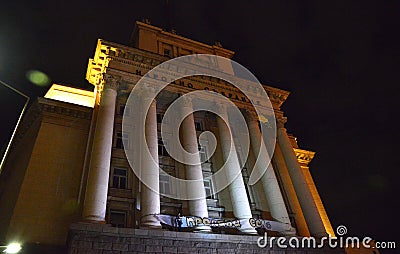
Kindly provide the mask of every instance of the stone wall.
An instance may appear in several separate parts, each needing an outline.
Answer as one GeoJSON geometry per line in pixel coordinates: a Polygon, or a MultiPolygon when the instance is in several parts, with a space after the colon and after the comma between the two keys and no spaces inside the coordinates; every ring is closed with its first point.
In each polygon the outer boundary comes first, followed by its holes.
{"type": "Polygon", "coordinates": [[[71,225],[69,233],[68,244],[68,254],[120,254],[143,253],[220,253],[228,254],[231,253],[272,253],[276,254],[285,253],[300,253],[304,254],[317,253],[346,253],[340,249],[333,250],[328,247],[322,249],[313,249],[309,250],[305,249],[282,249],[275,245],[271,248],[259,248],[256,241],[260,236],[231,235],[196,233],[180,232],[161,230],[153,230],[126,228],[117,228],[107,225],[78,223],[71,225]]]}
{"type": "Polygon", "coordinates": [[[79,194],[84,160],[92,110],[92,108],[44,98],[39,98],[32,105],[23,119],[17,133],[9,156],[6,162],[0,181],[0,241],[5,242],[37,243],[44,245],[65,245],[70,223],[78,221],[81,217],[80,206],[78,198],[84,196],[79,194]]]}

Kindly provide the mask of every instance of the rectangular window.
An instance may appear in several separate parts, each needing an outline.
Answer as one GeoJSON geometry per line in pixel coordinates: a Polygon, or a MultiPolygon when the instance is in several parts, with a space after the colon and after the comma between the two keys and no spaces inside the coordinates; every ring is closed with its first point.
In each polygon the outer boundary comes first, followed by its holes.
{"type": "Polygon", "coordinates": [[[112,186],[113,188],[124,189],[128,188],[127,187],[127,169],[123,168],[115,168],[113,169],[112,186]]]}
{"type": "Polygon", "coordinates": [[[172,54],[171,49],[164,48],[164,53],[163,51],[164,55],[165,56],[172,57],[172,54]]]}
{"type": "Polygon", "coordinates": [[[167,174],[163,173],[159,175],[159,181],[160,193],[171,194],[171,188],[169,180],[169,176],[167,174]]]}
{"type": "Polygon", "coordinates": [[[161,53],[165,56],[169,57],[173,57],[173,46],[171,44],[163,43],[162,44],[162,48],[161,46],[162,51],[161,53]]]}
{"type": "Polygon", "coordinates": [[[116,144],[116,148],[120,149],[124,149],[124,144],[126,148],[129,149],[129,139],[127,134],[126,133],[122,134],[121,132],[117,132],[116,144]]]}
{"type": "Polygon", "coordinates": [[[160,192],[162,193],[171,194],[172,192],[172,188],[171,184],[169,180],[170,180],[169,176],[175,176],[175,167],[168,165],[160,164],[160,167],[163,171],[160,170],[159,181],[160,192]]]}
{"type": "Polygon", "coordinates": [[[213,198],[212,193],[212,186],[211,179],[204,179],[204,185],[205,193],[207,198],[213,198]]]}
{"type": "Polygon", "coordinates": [[[164,142],[160,139],[158,139],[158,155],[163,156],[169,156],[169,155],[165,147],[164,142]]]}
{"type": "Polygon", "coordinates": [[[199,153],[201,162],[208,162],[207,154],[206,151],[206,147],[204,146],[199,145],[199,153]]]}
{"type": "Polygon", "coordinates": [[[115,227],[125,227],[126,225],[126,212],[124,211],[114,210],[110,210],[110,224],[115,227]]]}
{"type": "Polygon", "coordinates": [[[195,127],[196,131],[203,131],[202,125],[201,121],[195,121],[195,127]]]}
{"type": "Polygon", "coordinates": [[[255,194],[254,196],[252,185],[251,187],[248,183],[249,179],[249,175],[246,167],[243,167],[242,170],[242,175],[245,186],[247,196],[251,206],[254,207],[256,206],[255,199],[255,194]]]}

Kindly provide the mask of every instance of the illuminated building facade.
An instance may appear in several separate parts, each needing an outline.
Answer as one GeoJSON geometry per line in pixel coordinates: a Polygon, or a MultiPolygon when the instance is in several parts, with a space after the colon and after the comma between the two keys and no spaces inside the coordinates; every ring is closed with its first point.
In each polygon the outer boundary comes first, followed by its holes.
{"type": "MultiPolygon", "coordinates": [[[[204,178],[202,188],[198,190],[205,193],[205,200],[190,201],[173,199],[159,195],[143,185],[131,169],[124,151],[132,146],[129,134],[122,131],[122,115],[136,114],[137,109],[126,106],[129,93],[141,77],[155,66],[174,57],[193,54],[208,54],[231,58],[235,53],[224,48],[218,43],[212,46],[191,40],[151,25],[146,22],[136,22],[130,47],[103,40],[98,40],[94,58],[89,60],[86,78],[94,87],[94,93],[61,85],[53,85],[44,98],[38,98],[25,117],[1,177],[0,208],[2,212],[0,236],[3,240],[18,240],[31,243],[37,242],[50,245],[65,245],[67,240],[70,253],[105,253],[113,250],[119,253],[132,252],[179,252],[231,250],[227,245],[210,244],[218,239],[236,246],[244,239],[254,243],[250,253],[258,252],[254,246],[256,228],[210,228],[200,233],[175,231],[194,231],[190,229],[174,229],[163,223],[153,214],[192,216],[220,219],[260,219],[278,222],[290,226],[287,235],[323,237],[334,233],[308,166],[315,153],[299,148],[295,137],[287,133],[285,126],[286,118],[280,108],[290,93],[267,85],[263,86],[269,96],[276,116],[277,140],[271,163],[265,177],[254,185],[248,185],[250,171],[254,164],[254,154],[259,152],[253,143],[260,142],[260,120],[253,112],[249,101],[227,83],[210,77],[188,77],[168,86],[154,101],[147,115],[146,133],[152,133],[150,138],[160,167],[169,174],[185,179],[190,173],[185,166],[170,157],[160,136],[160,126],[166,109],[179,95],[195,90],[212,90],[231,99],[245,116],[250,135],[251,147],[248,159],[244,160],[239,142],[234,141],[237,158],[230,167],[240,168],[241,176],[230,186],[217,194],[212,193],[217,183],[208,180],[207,176],[213,174],[227,160],[225,151],[230,141],[224,124],[213,115],[205,112],[195,112],[182,123],[182,138],[197,147],[202,164],[194,170],[204,178]],[[218,146],[214,154],[208,157],[207,145],[197,143],[199,136],[204,131],[211,131],[218,139],[218,146]],[[182,238],[194,238],[205,246],[186,246],[182,238]],[[165,239],[178,242],[175,246],[167,244],[165,239]],[[120,239],[130,239],[128,244],[119,243],[120,239]]],[[[178,190],[162,173],[152,179],[163,193],[173,193],[178,190]]],[[[210,60],[210,68],[217,68],[233,74],[232,66],[210,60]]],[[[282,232],[267,232],[273,235],[282,235],[282,232]]],[[[258,229],[261,235],[265,229],[258,229]]]]}

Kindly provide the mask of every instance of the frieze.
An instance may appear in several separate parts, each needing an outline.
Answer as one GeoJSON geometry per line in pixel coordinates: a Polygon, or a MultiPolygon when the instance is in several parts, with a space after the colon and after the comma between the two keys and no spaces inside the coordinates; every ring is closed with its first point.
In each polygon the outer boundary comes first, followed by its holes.
{"type": "MultiPolygon", "coordinates": [[[[106,55],[99,57],[99,59],[104,59],[98,63],[94,63],[94,66],[88,66],[91,68],[95,68],[95,66],[102,66],[98,71],[106,72],[106,68],[113,62],[117,62],[137,67],[137,69],[130,69],[128,73],[134,73],[139,76],[143,76],[144,75],[155,66],[168,59],[165,57],[149,52],[144,52],[138,49],[132,48],[117,44],[104,41],[101,41],[103,49],[101,49],[101,53],[106,55]]],[[[238,89],[231,84],[223,80],[217,79],[207,76],[191,76],[178,81],[180,86],[186,84],[188,89],[199,90],[194,86],[203,86],[208,85],[208,89],[219,93],[229,98],[235,99],[237,98],[243,102],[249,103],[248,99],[244,99],[238,89]]],[[[279,109],[289,95],[289,92],[264,85],[264,88],[273,104],[279,109]]],[[[168,69],[164,69],[166,76],[176,77],[178,72],[189,75],[194,71],[189,68],[191,67],[177,68],[176,66],[168,65],[168,69]]],[[[152,77],[152,78],[162,80],[167,77],[152,77]]],[[[248,82],[250,81],[237,79],[237,82],[248,82]]],[[[251,93],[259,94],[260,91],[255,90],[251,93]]],[[[254,101],[255,104],[263,102],[254,101]]]]}

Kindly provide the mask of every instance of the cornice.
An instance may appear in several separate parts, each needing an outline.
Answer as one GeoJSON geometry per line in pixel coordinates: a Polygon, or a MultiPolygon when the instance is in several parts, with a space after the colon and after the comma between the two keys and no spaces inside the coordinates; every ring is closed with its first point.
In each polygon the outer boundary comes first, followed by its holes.
{"type": "Polygon", "coordinates": [[[38,97],[36,101],[32,103],[28,110],[27,110],[19,127],[13,143],[12,145],[12,149],[17,146],[22,139],[28,131],[34,124],[37,121],[42,121],[43,113],[57,114],[61,116],[67,117],[71,117],[79,119],[84,119],[90,121],[92,116],[92,108],[87,107],[68,103],[45,98],[38,97]]]}
{"type": "Polygon", "coordinates": [[[64,116],[72,117],[76,118],[81,119],[91,120],[92,114],[92,109],[88,107],[72,104],[54,100],[51,99],[41,98],[42,97],[38,98],[38,106],[40,110],[40,111],[44,112],[53,113],[64,116]]]}

